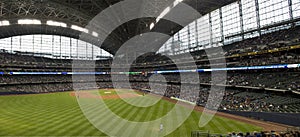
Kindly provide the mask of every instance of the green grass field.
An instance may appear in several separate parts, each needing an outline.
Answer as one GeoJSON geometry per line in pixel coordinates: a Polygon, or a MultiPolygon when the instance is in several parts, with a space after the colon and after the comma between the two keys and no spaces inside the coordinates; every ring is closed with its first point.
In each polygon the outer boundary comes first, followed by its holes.
{"type": "MultiPolygon", "coordinates": [[[[106,136],[106,135],[93,126],[84,116],[79,106],[75,96],[70,96],[70,93],[67,92],[63,93],[46,94],[34,95],[10,96],[0,96],[0,136],[106,136]]],[[[233,131],[237,132],[260,131],[262,128],[251,125],[216,116],[213,119],[208,125],[202,128],[198,128],[198,123],[201,113],[193,111],[186,121],[178,128],[167,136],[190,136],[191,132],[195,130],[208,131],[211,133],[219,133],[226,134],[233,131]]],[[[111,110],[120,117],[129,121],[144,122],[157,119],[166,114],[174,107],[174,104],[164,100],[158,101],[155,105],[148,107],[137,107],[126,104],[122,99],[105,99],[104,101],[111,110]]],[[[111,90],[110,93],[104,93],[108,91],[106,90],[97,91],[102,95],[115,95],[115,92],[111,90]]],[[[131,98],[131,100],[137,100],[141,102],[143,100],[143,96],[135,98],[131,98]]],[[[134,133],[132,136],[136,136],[134,133]]]]}

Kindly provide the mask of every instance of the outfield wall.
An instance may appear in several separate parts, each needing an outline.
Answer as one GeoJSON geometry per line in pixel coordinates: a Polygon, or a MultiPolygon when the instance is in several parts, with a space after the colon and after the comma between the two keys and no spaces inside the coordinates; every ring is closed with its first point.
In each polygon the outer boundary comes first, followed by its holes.
{"type": "Polygon", "coordinates": [[[235,115],[257,119],[271,122],[283,124],[293,126],[300,127],[300,113],[280,113],[262,112],[247,112],[229,111],[220,111],[223,112],[235,115]]]}

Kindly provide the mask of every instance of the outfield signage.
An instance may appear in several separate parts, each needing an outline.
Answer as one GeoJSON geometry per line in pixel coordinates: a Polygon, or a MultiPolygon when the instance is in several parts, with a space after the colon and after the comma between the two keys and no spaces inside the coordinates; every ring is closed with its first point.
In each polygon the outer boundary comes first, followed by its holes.
{"type": "Polygon", "coordinates": [[[11,72],[8,74],[13,75],[60,75],[63,73],[61,72],[11,72]]]}
{"type": "Polygon", "coordinates": [[[196,103],[184,100],[179,98],[173,97],[170,98],[174,100],[175,100],[186,103],[193,105],[196,105],[196,103]]]}
{"type": "MultiPolygon", "coordinates": [[[[176,73],[183,73],[200,72],[204,72],[223,71],[230,71],[249,70],[253,70],[272,69],[279,69],[296,68],[300,68],[300,64],[282,64],[280,65],[261,66],[242,67],[224,68],[216,68],[208,69],[180,70],[173,70],[155,71],[147,72],[147,74],[157,74],[176,73]]],[[[119,74],[133,75],[142,74],[146,72],[11,72],[7,73],[3,72],[0,72],[0,75],[6,75],[4,74],[13,75],[101,75],[114,74],[121,75],[119,74]]]]}

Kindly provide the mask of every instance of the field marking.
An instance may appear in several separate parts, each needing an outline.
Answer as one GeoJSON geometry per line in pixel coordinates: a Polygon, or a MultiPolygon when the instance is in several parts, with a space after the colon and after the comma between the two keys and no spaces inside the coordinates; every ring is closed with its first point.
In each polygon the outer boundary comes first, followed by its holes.
{"type": "MultiPolygon", "coordinates": [[[[74,118],[70,118],[71,114],[69,116],[67,115],[65,115],[65,117],[67,116],[69,117],[64,119],[68,120],[71,119],[74,121],[76,121],[76,120],[75,116],[74,118]]],[[[68,96],[68,98],[70,98],[69,95],[69,93],[65,94],[62,94],[68,96]]],[[[123,108],[122,107],[118,107],[121,109],[118,109],[122,111],[123,108]]],[[[231,118],[230,118],[226,118],[230,120],[236,120],[231,118]]],[[[64,115],[60,115],[62,116],[59,118],[64,118],[64,115]]],[[[57,123],[51,123],[51,125],[55,125],[57,123]]],[[[72,111],[66,110],[64,111],[69,112],[70,112],[72,111]]],[[[116,107],[121,106],[117,104],[116,107]]],[[[102,115],[103,117],[107,117],[104,115],[106,114],[102,115]]],[[[70,110],[73,110],[73,108],[70,108],[70,110]]],[[[157,129],[159,127],[153,127],[157,129]]],[[[93,94],[93,92],[89,92],[92,94],[93,94]]],[[[70,120],[69,123],[72,123],[70,120]]],[[[223,116],[219,117],[219,118],[223,118],[221,117],[223,116]]],[[[111,101],[114,102],[114,100],[111,101]]],[[[56,128],[59,129],[59,128],[60,127],[56,128]]],[[[151,93],[150,95],[152,96],[151,93]]],[[[157,96],[160,97],[162,96],[157,96]]],[[[48,118],[51,119],[53,118],[48,118]]],[[[62,121],[57,121],[60,122],[62,121]]],[[[174,121],[169,121],[172,122],[174,121]]],[[[38,95],[37,93],[36,95],[38,95]]],[[[96,95],[95,93],[94,95],[96,95]]],[[[161,110],[160,112],[162,112],[161,110]]],[[[236,121],[238,121],[237,119],[236,121]]],[[[245,123],[244,121],[243,123],[245,123]]],[[[196,123],[195,125],[197,125],[196,123]]],[[[251,125],[253,125],[252,123],[251,125]]],[[[260,125],[259,127],[261,127],[260,125]]],[[[181,131],[183,131],[182,129],[181,131]]],[[[260,129],[259,131],[261,131],[260,129]]]]}
{"type": "MultiPolygon", "coordinates": [[[[271,122],[259,120],[249,118],[241,116],[229,114],[227,113],[217,111],[216,116],[222,117],[225,118],[232,120],[235,120],[243,123],[247,123],[255,126],[263,128],[263,131],[269,131],[273,130],[278,131],[286,131],[287,128],[292,126],[282,124],[278,123],[271,122]]],[[[199,112],[203,113],[204,109],[204,107],[199,106],[195,106],[195,107],[191,109],[193,109],[198,112],[199,112]]],[[[169,99],[171,98],[164,97],[164,99],[168,101],[173,103],[177,103],[177,100],[169,99]]],[[[181,102],[182,107],[183,106],[187,106],[185,107],[190,108],[192,107],[188,107],[187,103],[181,102]]],[[[211,113],[210,111],[206,111],[208,112],[207,114],[211,113]]]]}
{"type": "MultiPolygon", "coordinates": [[[[70,92],[70,96],[75,97],[75,96],[79,98],[97,99],[115,99],[130,98],[141,97],[140,95],[132,93],[126,93],[111,95],[96,95],[89,92],[77,92],[79,93],[74,92],[70,92]]],[[[108,93],[104,92],[106,94],[112,94],[112,92],[108,93]]]]}
{"type": "MultiPolygon", "coordinates": [[[[234,115],[222,112],[217,112],[216,115],[220,117],[226,118],[231,120],[235,120],[244,123],[246,123],[263,128],[263,130],[268,131],[274,130],[279,131],[284,131],[288,128],[286,127],[292,127],[287,125],[276,123],[258,120],[253,119],[236,115],[234,115]]],[[[137,97],[141,96],[141,95],[130,93],[126,93],[118,95],[102,95],[100,96],[94,95],[88,92],[83,92],[83,96],[80,95],[80,97],[89,98],[109,99],[131,98],[137,97]]],[[[165,97],[163,97],[163,99],[176,104],[178,101],[180,105],[187,108],[193,109],[198,112],[203,112],[204,108],[199,106],[191,107],[191,105],[187,103],[175,100],[165,97]]],[[[161,97],[160,95],[152,94],[148,94],[154,97],[161,97]]],[[[75,92],[71,92],[70,94],[71,96],[75,96],[75,92]]],[[[112,89],[102,89],[105,90],[114,90],[112,89]]],[[[208,110],[208,114],[210,113],[208,110]]]]}

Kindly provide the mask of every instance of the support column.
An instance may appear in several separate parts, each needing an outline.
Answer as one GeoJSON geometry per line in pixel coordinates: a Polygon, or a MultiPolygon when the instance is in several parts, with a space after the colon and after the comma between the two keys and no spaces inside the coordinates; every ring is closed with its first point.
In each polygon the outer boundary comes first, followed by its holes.
{"type": "MultiPolygon", "coordinates": [[[[293,14],[292,1],[293,0],[288,0],[289,10],[289,11],[290,20],[293,20],[294,19],[293,14]]],[[[292,27],[296,26],[295,25],[294,21],[292,24],[291,22],[292,27]]]]}
{"type": "Polygon", "coordinates": [[[209,13],[209,28],[210,42],[209,43],[211,47],[213,44],[213,38],[212,25],[211,13],[209,13]]]}
{"type": "Polygon", "coordinates": [[[188,24],[188,52],[191,52],[191,41],[190,34],[191,36],[190,31],[190,26],[188,24]]]}
{"type": "Polygon", "coordinates": [[[11,55],[10,53],[11,57],[10,61],[12,64],[13,60],[12,57],[13,59],[13,46],[12,48],[13,44],[13,37],[11,37],[11,41],[10,48],[11,52],[10,50],[11,55]]]}
{"type": "Polygon", "coordinates": [[[41,54],[43,51],[43,36],[41,34],[40,36],[41,40],[40,38],[41,42],[40,44],[41,48],[41,54]]]}
{"type": "Polygon", "coordinates": [[[94,45],[92,45],[92,60],[94,60],[94,45]]]}
{"type": "MultiPolygon", "coordinates": [[[[173,48],[174,49],[174,53],[176,53],[175,49],[176,50],[176,48],[178,48],[178,47],[180,48],[181,45],[181,39],[180,39],[181,37],[180,37],[180,33],[178,32],[178,41],[177,41],[178,45],[176,45],[173,48]],[[179,46],[177,47],[177,46],[179,46]]],[[[180,51],[180,50],[179,51],[180,51]]],[[[178,51],[177,52],[178,52],[178,51]]]]}
{"type": "Polygon", "coordinates": [[[88,59],[88,43],[86,43],[86,45],[85,49],[86,53],[85,52],[86,56],[87,57],[85,57],[87,61],[88,59]]]}
{"type": "Polygon", "coordinates": [[[77,38],[76,42],[77,46],[77,59],[79,59],[79,43],[77,38]]]}
{"type": "MultiPolygon", "coordinates": [[[[33,49],[33,56],[35,53],[35,42],[34,35],[32,35],[32,39],[33,49]]],[[[20,38],[21,40],[21,35],[20,38]]]]}
{"type": "Polygon", "coordinates": [[[134,59],[135,57],[134,63],[137,63],[137,54],[135,50],[134,55],[134,59]]]}
{"type": "MultiPolygon", "coordinates": [[[[19,39],[19,43],[20,47],[19,45],[19,50],[22,51],[22,39],[21,38],[23,37],[19,36],[18,35],[19,39]]],[[[34,53],[34,52],[33,51],[33,53],[34,53]]]]}
{"type": "Polygon", "coordinates": [[[52,35],[52,57],[54,57],[54,35],[52,35]]]}
{"type": "Polygon", "coordinates": [[[11,37],[10,40],[10,51],[12,54],[13,46],[12,48],[13,44],[13,37],[11,37]]]}
{"type": "Polygon", "coordinates": [[[72,38],[70,38],[70,59],[73,59],[72,54],[72,38]]]}
{"type": "Polygon", "coordinates": [[[259,5],[258,0],[255,0],[256,14],[257,23],[257,27],[259,35],[260,37],[261,35],[261,31],[260,18],[259,9],[259,5]]]}
{"type": "Polygon", "coordinates": [[[199,36],[198,33],[198,18],[195,22],[195,27],[196,31],[195,29],[196,33],[195,35],[196,39],[196,46],[193,48],[198,48],[199,44],[198,37],[199,36]]]}
{"type": "Polygon", "coordinates": [[[101,48],[99,48],[100,52],[100,56],[103,56],[103,52],[101,48]]]}
{"type": "Polygon", "coordinates": [[[225,39],[224,34],[223,21],[222,12],[222,8],[219,9],[220,22],[220,26],[221,40],[222,44],[225,45],[225,39]]]}
{"type": "MultiPolygon", "coordinates": [[[[175,55],[175,52],[174,47],[176,43],[175,44],[175,40],[173,36],[172,38],[171,47],[170,46],[172,54],[173,55],[175,55]]],[[[177,37],[178,37],[178,36],[177,35],[177,37]]]]}
{"type": "Polygon", "coordinates": [[[60,35],[60,58],[62,58],[62,40],[60,35]]]}
{"type": "Polygon", "coordinates": [[[241,0],[238,2],[239,6],[239,10],[240,22],[241,32],[242,36],[242,40],[244,40],[244,30],[243,17],[243,13],[241,0]]]}
{"type": "Polygon", "coordinates": [[[128,50],[126,50],[126,63],[129,64],[129,57],[128,50]]]}

